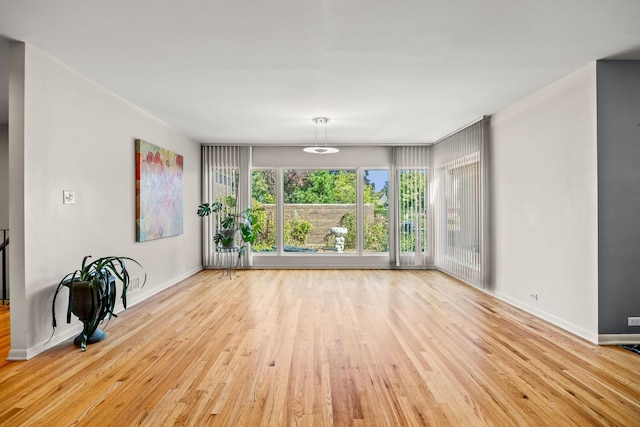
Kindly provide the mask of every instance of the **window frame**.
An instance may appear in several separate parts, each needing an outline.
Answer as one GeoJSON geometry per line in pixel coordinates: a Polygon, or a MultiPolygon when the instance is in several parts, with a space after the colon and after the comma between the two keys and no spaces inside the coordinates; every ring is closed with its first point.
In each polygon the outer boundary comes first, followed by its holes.
{"type": "MultiPolygon", "coordinates": [[[[312,268],[333,267],[338,268],[342,267],[363,268],[385,268],[391,265],[391,252],[364,252],[364,170],[387,170],[389,178],[391,171],[389,167],[373,166],[346,167],[342,166],[331,167],[323,166],[314,167],[306,166],[297,167],[289,166],[270,167],[262,166],[251,167],[248,175],[252,176],[253,170],[276,170],[276,250],[272,252],[252,252],[253,263],[254,267],[278,267],[282,268],[293,267],[297,268],[306,267],[312,268]],[[341,253],[329,252],[300,253],[284,251],[284,230],[285,214],[284,191],[284,172],[291,169],[308,170],[340,170],[355,171],[356,195],[355,211],[356,215],[356,249],[354,253],[345,252],[341,253]]],[[[391,243],[391,227],[389,226],[387,232],[387,238],[391,243]]]]}

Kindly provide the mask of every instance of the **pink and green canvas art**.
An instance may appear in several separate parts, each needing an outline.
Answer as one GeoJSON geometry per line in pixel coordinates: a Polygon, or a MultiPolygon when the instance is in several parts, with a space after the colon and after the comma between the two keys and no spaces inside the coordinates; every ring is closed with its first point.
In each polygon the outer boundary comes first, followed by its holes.
{"type": "Polygon", "coordinates": [[[183,156],[140,139],[136,139],[135,143],[136,153],[136,241],[140,242],[183,234],[183,156]]]}

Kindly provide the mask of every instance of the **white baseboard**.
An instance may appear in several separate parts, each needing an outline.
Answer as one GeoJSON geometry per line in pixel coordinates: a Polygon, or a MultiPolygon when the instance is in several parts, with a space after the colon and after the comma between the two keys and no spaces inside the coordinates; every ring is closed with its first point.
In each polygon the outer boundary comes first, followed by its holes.
{"type": "Polygon", "coordinates": [[[15,350],[11,349],[8,354],[8,357],[5,359],[8,361],[23,361],[28,359],[26,350],[21,349],[19,350],[15,350]]]}
{"type": "Polygon", "coordinates": [[[82,331],[82,325],[78,325],[66,330],[62,333],[57,335],[49,341],[47,341],[39,345],[30,348],[26,350],[10,350],[9,355],[6,360],[21,361],[27,360],[65,341],[70,338],[78,336],[82,331]]]}
{"type": "Polygon", "coordinates": [[[632,344],[640,344],[640,334],[600,334],[598,337],[598,344],[603,345],[609,345],[632,344]]]}
{"type": "Polygon", "coordinates": [[[544,311],[531,306],[518,300],[503,294],[486,289],[480,289],[483,291],[507,303],[544,320],[594,344],[599,344],[599,337],[597,333],[585,329],[544,311]]]}
{"type": "MultiPolygon", "coordinates": [[[[78,335],[82,330],[82,325],[70,328],[54,336],[51,340],[26,349],[10,349],[6,360],[11,361],[25,361],[69,339],[78,335]]],[[[200,272],[203,268],[200,266],[190,270],[185,273],[151,289],[145,290],[144,286],[140,291],[128,293],[128,306],[130,307],[139,303],[165,290],[187,278],[200,272]]],[[[124,310],[120,300],[114,312],[118,313],[124,310]]]]}
{"type": "MultiPolygon", "coordinates": [[[[128,300],[128,308],[148,299],[157,294],[196,274],[204,269],[200,266],[187,271],[183,274],[155,287],[152,289],[145,289],[144,287],[137,292],[128,293],[127,302],[128,300]]],[[[116,308],[116,314],[125,309],[120,302],[116,308]]]]}

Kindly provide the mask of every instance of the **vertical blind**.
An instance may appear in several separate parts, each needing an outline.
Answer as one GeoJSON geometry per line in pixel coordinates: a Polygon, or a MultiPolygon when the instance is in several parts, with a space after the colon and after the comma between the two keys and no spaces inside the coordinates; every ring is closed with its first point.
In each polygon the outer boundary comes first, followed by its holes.
{"type": "Polygon", "coordinates": [[[395,201],[390,213],[389,224],[395,224],[395,229],[391,235],[392,243],[391,247],[396,266],[425,266],[432,265],[432,254],[430,241],[432,222],[429,210],[430,194],[429,187],[431,179],[430,156],[430,146],[400,146],[391,148],[391,157],[390,190],[389,199],[395,201]]]}
{"type": "MultiPolygon", "coordinates": [[[[251,204],[249,182],[251,151],[251,147],[223,146],[202,146],[202,203],[211,203],[217,201],[223,201],[227,196],[235,197],[239,213],[251,204]]],[[[221,219],[219,215],[214,214],[203,219],[203,266],[208,267],[215,266],[216,248],[213,242],[213,237],[220,224],[221,219]]],[[[251,254],[248,250],[242,260],[243,265],[251,265],[251,254]]]]}
{"type": "Polygon", "coordinates": [[[488,242],[487,185],[488,118],[484,118],[446,138],[433,146],[434,182],[435,199],[434,214],[434,263],[435,267],[477,286],[481,287],[486,283],[488,274],[488,242]]]}

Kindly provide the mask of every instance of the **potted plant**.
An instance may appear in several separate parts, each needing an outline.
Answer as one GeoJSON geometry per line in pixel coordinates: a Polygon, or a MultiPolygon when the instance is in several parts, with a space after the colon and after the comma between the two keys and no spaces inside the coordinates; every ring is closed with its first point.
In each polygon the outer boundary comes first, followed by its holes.
{"type": "MultiPolygon", "coordinates": [[[[116,280],[122,283],[121,298],[124,308],[127,309],[127,294],[130,284],[130,277],[125,261],[130,261],[143,268],[136,260],[128,257],[110,256],[98,258],[89,263],[90,256],[85,256],[79,269],[67,274],[59,283],[53,298],[52,308],[53,328],[57,326],[55,311],[56,298],[61,290],[66,287],[69,291],[67,313],[67,323],[71,323],[71,314],[76,315],[83,323],[83,331],[74,339],[74,344],[81,347],[82,351],[86,351],[86,345],[100,341],[106,337],[105,333],[98,328],[99,324],[107,318],[118,317],[114,312],[117,298],[116,280]]],[[[146,282],[146,272],[142,285],[146,282]]]]}
{"type": "Polygon", "coordinates": [[[246,252],[246,246],[244,243],[253,243],[258,236],[261,228],[257,218],[253,214],[253,209],[249,207],[242,211],[238,210],[236,198],[232,196],[228,196],[223,199],[224,202],[218,201],[211,203],[204,203],[199,206],[196,214],[201,217],[205,217],[215,213],[219,216],[219,227],[213,238],[214,243],[224,248],[236,248],[236,237],[238,231],[243,242],[238,249],[238,256],[240,257],[246,252]]]}

